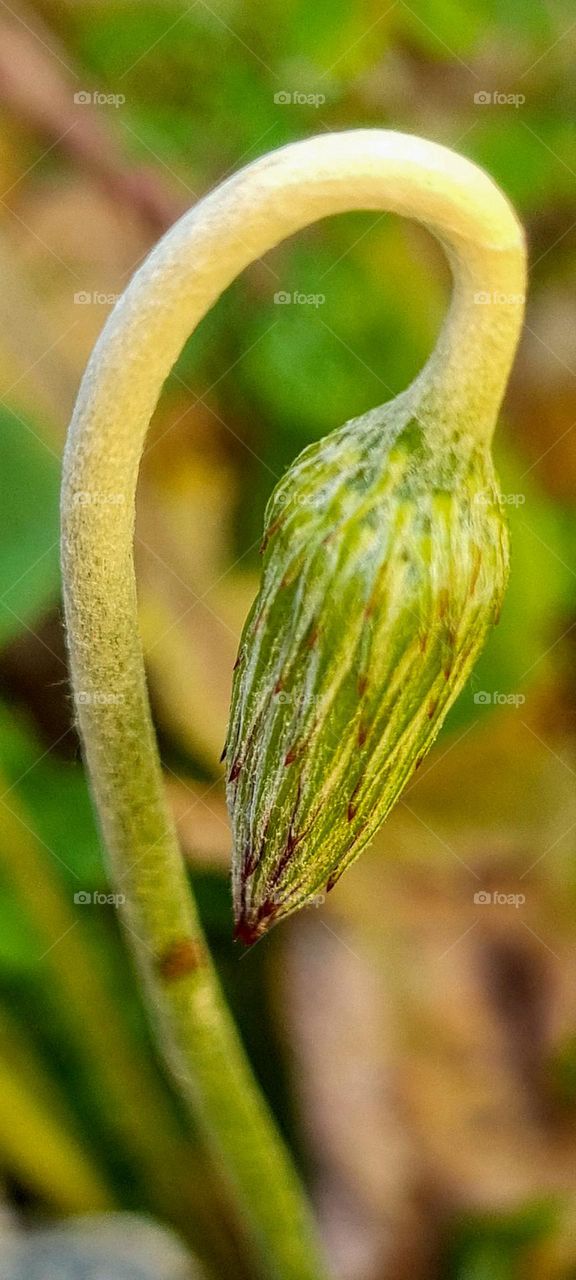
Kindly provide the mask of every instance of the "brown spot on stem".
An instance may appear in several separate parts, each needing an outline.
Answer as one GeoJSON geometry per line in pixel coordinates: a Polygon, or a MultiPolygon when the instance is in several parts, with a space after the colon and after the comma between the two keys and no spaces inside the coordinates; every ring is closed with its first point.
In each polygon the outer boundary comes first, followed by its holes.
{"type": "Polygon", "coordinates": [[[429,703],[427,711],[427,715],[429,719],[432,719],[437,709],[438,704],[437,699],[429,703]]]}
{"type": "Polygon", "coordinates": [[[242,762],[239,756],[233,763],[230,771],[229,778],[229,782],[232,783],[236,781],[240,774],[242,766],[242,762]]]}
{"type": "Polygon", "coordinates": [[[368,734],[368,727],[364,724],[361,723],[359,728],[358,735],[358,743],[359,747],[363,747],[366,741],[368,734]]]}
{"type": "Polygon", "coordinates": [[[366,692],[367,687],[368,683],[368,678],[366,674],[362,674],[358,679],[357,688],[359,698],[362,698],[366,692]]]}
{"type": "Polygon", "coordinates": [[[204,953],[200,943],[192,939],[183,939],[173,943],[158,961],[158,968],[161,976],[165,982],[171,982],[187,976],[197,970],[204,962],[204,953]]]}

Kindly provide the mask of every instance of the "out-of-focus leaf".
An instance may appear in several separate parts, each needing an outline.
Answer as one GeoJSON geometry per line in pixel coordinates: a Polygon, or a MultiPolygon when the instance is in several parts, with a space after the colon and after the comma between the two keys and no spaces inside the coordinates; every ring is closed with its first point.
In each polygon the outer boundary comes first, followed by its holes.
{"type": "Polygon", "coordinates": [[[24,626],[32,624],[41,611],[54,601],[58,587],[58,464],[54,455],[31,424],[26,423],[5,407],[0,407],[0,474],[2,478],[2,528],[0,542],[0,643],[10,639],[24,626]]]}
{"type": "MultiPolygon", "coordinates": [[[[473,158],[486,167],[527,216],[551,203],[573,199],[574,189],[570,171],[576,162],[576,133],[571,122],[552,118],[540,111],[526,119],[526,113],[509,105],[507,119],[493,122],[481,115],[473,136],[473,158]]],[[[525,81],[521,86],[529,102],[529,84],[525,81]]],[[[497,86],[487,86],[488,90],[499,91],[497,86]]],[[[521,91],[515,85],[509,93],[521,91]]]]}
{"type": "Polygon", "coordinates": [[[544,1270],[538,1269],[538,1262],[543,1263],[540,1248],[541,1243],[554,1234],[558,1224],[559,1214],[554,1205],[535,1202],[508,1216],[494,1214],[489,1216],[469,1218],[457,1225],[455,1238],[447,1260],[446,1280],[515,1280],[520,1276],[531,1280],[537,1276],[544,1280],[544,1270]]]}
{"type": "Polygon", "coordinates": [[[48,857],[71,895],[79,888],[90,890],[106,888],[107,881],[100,839],[84,773],[79,760],[74,763],[60,759],[40,745],[23,720],[12,713],[5,704],[0,703],[0,772],[2,776],[0,807],[0,839],[2,804],[10,809],[13,804],[25,803],[28,818],[44,845],[48,857]]]}
{"type": "MultiPolygon", "coordinates": [[[[434,250],[430,244],[430,261],[418,261],[414,237],[400,221],[384,215],[350,214],[325,222],[273,261],[276,275],[263,285],[259,313],[253,315],[239,292],[232,296],[232,319],[247,349],[234,379],[261,403],[275,430],[297,438],[298,448],[399,392],[419,370],[434,341],[443,308],[442,266],[436,254],[436,272],[431,271],[434,250]],[[398,294],[402,288],[407,305],[399,313],[398,294]],[[289,298],[289,302],[274,301],[279,297],[289,298]]],[[[266,460],[272,467],[283,441],[263,439],[266,460]]]]}
{"type": "Polygon", "coordinates": [[[116,1201],[107,1187],[98,1162],[88,1151],[62,1085],[37,1055],[30,1040],[22,1034],[13,1020],[3,1008],[0,1012],[0,1167],[24,1187],[39,1196],[59,1212],[87,1212],[111,1209],[116,1201]]]}
{"type": "Polygon", "coordinates": [[[334,83],[344,85],[376,61],[386,47],[396,19],[393,8],[383,8],[372,0],[361,0],[351,7],[345,0],[320,0],[311,10],[304,0],[296,0],[286,5],[284,16],[284,39],[281,45],[284,80],[287,89],[309,90],[327,88],[329,94],[334,83]],[[313,80],[315,70],[317,79],[313,80]]]}
{"type": "MultiPolygon", "coordinates": [[[[33,977],[37,968],[38,946],[36,934],[30,922],[23,913],[21,901],[16,899],[4,876],[0,873],[0,975],[3,979],[26,975],[33,977]]],[[[2,818],[0,813],[0,845],[3,841],[2,818]]]]}
{"type": "Polygon", "coordinates": [[[485,28],[490,6],[487,0],[479,3],[469,0],[463,5],[451,0],[445,5],[442,0],[427,0],[415,7],[406,5],[401,7],[402,24],[416,45],[423,49],[429,58],[444,61],[449,61],[461,54],[471,53],[475,46],[479,35],[485,28]]]}

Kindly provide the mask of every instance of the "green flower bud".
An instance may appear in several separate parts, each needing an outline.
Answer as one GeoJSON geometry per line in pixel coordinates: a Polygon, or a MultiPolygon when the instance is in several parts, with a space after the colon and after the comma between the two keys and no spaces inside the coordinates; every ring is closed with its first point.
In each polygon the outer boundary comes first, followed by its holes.
{"type": "Polygon", "coordinates": [[[417,418],[407,393],[305,449],[274,490],[267,509],[261,587],[245,627],[236,664],[227,751],[229,804],[234,834],[233,886],[237,937],[250,944],[279,919],[326,892],[369,843],[434,740],[450,708],[462,688],[500,610],[507,577],[507,537],[488,445],[467,433],[448,433],[446,426],[417,418]]]}

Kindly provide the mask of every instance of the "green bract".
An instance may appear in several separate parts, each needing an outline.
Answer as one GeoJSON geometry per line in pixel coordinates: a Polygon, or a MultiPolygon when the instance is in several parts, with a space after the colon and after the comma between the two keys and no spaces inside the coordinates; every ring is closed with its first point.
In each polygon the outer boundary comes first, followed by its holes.
{"type": "Polygon", "coordinates": [[[489,448],[466,434],[448,435],[443,428],[416,420],[403,396],[351,423],[303,451],[274,491],[267,508],[262,583],[243,633],[236,669],[228,744],[228,798],[234,833],[233,880],[237,936],[250,943],[274,922],[331,888],[374,835],[435,738],[448,711],[465,682],[500,608],[507,577],[507,540],[489,448]]]}

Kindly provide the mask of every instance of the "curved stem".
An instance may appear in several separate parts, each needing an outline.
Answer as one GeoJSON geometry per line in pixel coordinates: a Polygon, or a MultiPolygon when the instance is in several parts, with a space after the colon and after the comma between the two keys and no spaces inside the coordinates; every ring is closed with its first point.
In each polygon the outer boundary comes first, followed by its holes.
{"type": "Polygon", "coordinates": [[[72,676],[89,770],[116,881],[127,896],[126,921],[150,999],[160,1020],[165,1052],[203,1128],[258,1248],[262,1270],[271,1277],[317,1280],[322,1275],[304,1202],[292,1167],[254,1082],[223,1000],[204,942],[166,802],[148,700],[138,625],[132,550],[136,481],[147,428],[163,383],[188,336],[229,283],[248,264],[290,234],[324,216],[353,209],[386,209],[424,221],[446,246],[456,276],[453,302],[436,350],[414,387],[441,409],[446,397],[470,430],[491,431],[513,354],[520,320],[523,282],[523,237],[512,210],[497,188],[479,169],[444,148],[412,137],[379,131],[357,131],[306,140],[266,156],[227,181],[180,220],[151,253],[111,315],[93,353],[81,387],[65,453],[62,508],[64,589],[72,676]],[[491,298],[483,307],[474,303],[480,290],[491,298]]]}

